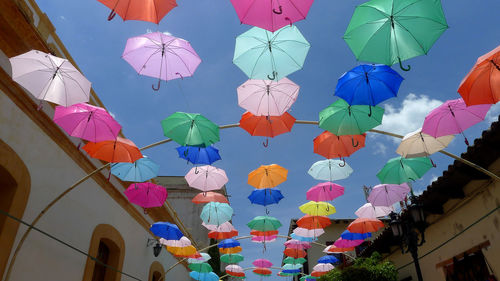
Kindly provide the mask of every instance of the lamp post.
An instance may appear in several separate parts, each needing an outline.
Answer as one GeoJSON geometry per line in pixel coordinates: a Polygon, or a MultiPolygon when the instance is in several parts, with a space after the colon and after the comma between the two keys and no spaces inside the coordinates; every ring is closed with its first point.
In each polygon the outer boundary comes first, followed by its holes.
{"type": "Polygon", "coordinates": [[[147,244],[146,248],[147,247],[154,245],[153,249],[153,253],[155,257],[158,257],[161,251],[162,247],[161,242],[160,244],[159,240],[151,238],[148,238],[147,244]]]}

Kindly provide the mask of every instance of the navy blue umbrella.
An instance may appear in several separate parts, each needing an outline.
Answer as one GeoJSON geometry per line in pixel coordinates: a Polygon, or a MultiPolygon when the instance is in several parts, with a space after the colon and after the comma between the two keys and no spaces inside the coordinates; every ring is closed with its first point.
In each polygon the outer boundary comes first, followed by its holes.
{"type": "Polygon", "coordinates": [[[387,99],[398,96],[397,95],[400,85],[404,78],[391,68],[385,65],[374,65],[362,64],[345,73],[339,78],[335,91],[335,95],[343,99],[350,105],[365,105],[374,106],[387,99]]]}
{"type": "Polygon", "coordinates": [[[219,242],[218,247],[219,248],[231,248],[235,247],[240,246],[240,242],[234,239],[226,239],[219,242]]]}
{"type": "Polygon", "coordinates": [[[252,204],[257,204],[265,206],[273,204],[278,204],[280,200],[284,198],[284,197],[279,189],[273,188],[266,188],[264,189],[256,189],[252,191],[252,192],[248,197],[252,204]]]}
{"type": "Polygon", "coordinates": [[[347,230],[346,230],[340,235],[342,239],[347,240],[363,240],[372,236],[372,235],[370,232],[366,233],[354,233],[350,232],[347,230]]]}
{"type": "Polygon", "coordinates": [[[335,256],[331,255],[326,255],[318,259],[318,263],[335,263],[339,262],[339,261],[335,256]]]}
{"type": "Polygon", "coordinates": [[[188,161],[194,164],[205,164],[210,165],[214,162],[221,159],[219,154],[219,150],[212,146],[202,147],[204,146],[181,146],[176,148],[178,152],[179,157],[188,161]]]}
{"type": "Polygon", "coordinates": [[[167,222],[156,222],[150,227],[150,231],[153,232],[154,235],[158,236],[167,240],[178,240],[185,235],[183,235],[183,234],[177,226],[177,225],[167,222]]]}

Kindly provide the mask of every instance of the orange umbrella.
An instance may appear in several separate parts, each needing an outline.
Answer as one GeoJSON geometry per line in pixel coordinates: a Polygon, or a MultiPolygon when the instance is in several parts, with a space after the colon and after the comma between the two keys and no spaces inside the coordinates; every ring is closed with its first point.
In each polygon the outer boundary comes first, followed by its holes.
{"type": "Polygon", "coordinates": [[[251,230],[250,235],[257,236],[271,236],[276,235],[280,232],[277,230],[267,231],[263,231],[251,230]]]}
{"type": "Polygon", "coordinates": [[[310,275],[316,277],[320,277],[326,274],[327,273],[329,272],[324,272],[312,271],[310,275]]]}
{"type": "Polygon", "coordinates": [[[259,189],[275,187],[285,181],[286,181],[287,177],[288,170],[276,164],[269,165],[262,165],[258,168],[249,173],[248,178],[248,184],[249,184],[259,189]]]}
{"type": "Polygon", "coordinates": [[[238,247],[226,248],[219,248],[220,253],[227,254],[232,254],[241,252],[242,250],[241,246],[236,246],[238,247]]]}
{"type": "Polygon", "coordinates": [[[384,223],[381,221],[377,219],[371,218],[358,218],[352,222],[347,228],[350,232],[355,233],[362,233],[375,232],[377,231],[381,228],[385,227],[384,223]]]}
{"type": "Polygon", "coordinates": [[[192,200],[192,202],[196,204],[213,202],[228,203],[229,203],[226,197],[222,194],[215,192],[204,192],[197,194],[192,200]]]}
{"type": "Polygon", "coordinates": [[[188,257],[196,254],[197,252],[196,248],[194,246],[190,245],[189,246],[183,247],[173,247],[167,246],[167,250],[177,257],[188,257]]]}
{"type": "Polygon", "coordinates": [[[304,258],[307,254],[304,250],[300,249],[286,248],[283,253],[287,256],[290,257],[297,259],[298,258],[304,258]]]}
{"type": "Polygon", "coordinates": [[[122,162],[128,162],[132,163],[139,159],[143,157],[140,151],[134,143],[130,140],[119,137],[115,140],[102,141],[97,143],[90,142],[81,148],[88,153],[92,158],[94,158],[113,163],[122,162]]]}
{"type": "Polygon", "coordinates": [[[285,133],[290,132],[296,120],[293,116],[286,112],[280,116],[256,116],[249,112],[246,112],[242,115],[239,126],[248,132],[251,136],[257,136],[274,137],[281,134],[285,133]]]}
{"type": "Polygon", "coordinates": [[[314,152],[327,158],[327,159],[347,157],[365,146],[365,142],[366,134],[358,135],[346,135],[338,136],[328,131],[325,131],[314,139],[314,152]]]}
{"type": "Polygon", "coordinates": [[[324,228],[330,225],[331,223],[330,219],[328,217],[324,216],[317,216],[305,215],[297,221],[297,225],[302,228],[309,229],[313,229],[324,228]]]}
{"type": "Polygon", "coordinates": [[[479,58],[476,63],[461,83],[458,90],[459,94],[461,95],[467,106],[482,104],[494,104],[500,101],[500,45],[493,50],[479,58]]]}
{"type": "Polygon", "coordinates": [[[336,246],[332,244],[324,249],[323,252],[328,253],[341,253],[350,251],[354,251],[355,249],[355,247],[351,247],[345,248],[336,247],[336,246]]]}
{"type": "Polygon", "coordinates": [[[208,233],[208,237],[212,239],[216,239],[218,240],[231,238],[237,236],[238,236],[238,231],[234,230],[233,231],[227,232],[223,232],[211,231],[208,233]]]}
{"type": "Polygon", "coordinates": [[[270,269],[266,268],[256,268],[252,271],[256,274],[263,275],[271,275],[272,273],[272,271],[270,269]]]}
{"type": "Polygon", "coordinates": [[[97,0],[111,9],[112,9],[108,17],[108,20],[112,20],[117,13],[124,21],[129,20],[136,20],[152,22],[158,24],[165,15],[171,10],[177,6],[176,0],[164,0],[160,1],[154,0],[97,0]]]}

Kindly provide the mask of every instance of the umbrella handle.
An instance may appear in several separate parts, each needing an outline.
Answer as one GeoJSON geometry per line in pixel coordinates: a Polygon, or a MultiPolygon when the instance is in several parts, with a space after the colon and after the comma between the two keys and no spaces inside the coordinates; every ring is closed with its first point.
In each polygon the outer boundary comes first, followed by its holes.
{"type": "Polygon", "coordinates": [[[278,9],[280,10],[278,11],[275,9],[273,9],[273,13],[277,14],[278,15],[282,14],[283,13],[281,4],[278,9]]]}
{"type": "Polygon", "coordinates": [[[156,89],[153,83],[152,88],[154,91],[158,91],[160,88],[161,79],[159,79],[157,84],[157,88],[156,89]]]}
{"type": "Polygon", "coordinates": [[[143,206],[143,212],[144,214],[148,214],[147,208],[144,208],[143,206]]]}
{"type": "Polygon", "coordinates": [[[345,167],[346,164],[345,159],[345,158],[340,159],[344,162],[341,164],[342,163],[337,164],[341,167],[345,167]]]}
{"type": "Polygon", "coordinates": [[[369,112],[368,117],[371,117],[372,115],[372,108],[369,104],[369,112]]]}
{"type": "Polygon", "coordinates": [[[270,80],[275,80],[276,78],[276,73],[277,75],[276,71],[273,71],[272,74],[273,76],[266,75],[268,76],[266,77],[270,80]]]}
{"type": "Polygon", "coordinates": [[[269,140],[267,139],[265,140],[267,141],[262,143],[264,147],[268,147],[269,143],[269,140]]]}
{"type": "Polygon", "coordinates": [[[270,212],[267,208],[266,206],[265,211],[266,215],[269,215],[270,213],[270,212]]]}
{"type": "Polygon", "coordinates": [[[351,138],[352,142],[352,146],[354,147],[358,147],[359,145],[359,141],[356,140],[356,145],[354,142],[354,138],[353,137],[351,138]]]}
{"type": "Polygon", "coordinates": [[[434,168],[437,167],[437,166],[429,156],[429,160],[430,159],[432,165],[434,168]]]}
{"type": "Polygon", "coordinates": [[[37,107],[37,111],[40,111],[43,107],[43,102],[44,101],[40,100],[39,105],[37,107]]]}
{"type": "Polygon", "coordinates": [[[199,172],[201,171],[197,170],[197,166],[196,165],[194,173],[197,174],[201,173],[199,172]]]}
{"type": "Polygon", "coordinates": [[[290,18],[289,17],[285,17],[285,21],[286,20],[290,22],[290,27],[292,27],[292,22],[290,18]]]}
{"type": "Polygon", "coordinates": [[[108,16],[107,20],[110,21],[116,16],[116,13],[114,9],[113,9],[108,16]]]}
{"type": "Polygon", "coordinates": [[[175,74],[180,76],[181,78],[182,81],[183,79],[182,73],[181,75],[179,72],[177,72],[175,73],[175,74]]]}
{"type": "Polygon", "coordinates": [[[404,68],[402,64],[401,58],[399,56],[398,59],[401,70],[405,71],[409,71],[411,68],[411,66],[409,65],[407,65],[407,68],[404,68]]]}
{"type": "Polygon", "coordinates": [[[469,146],[469,142],[467,138],[467,137],[464,136],[464,140],[466,145],[469,146]]]}

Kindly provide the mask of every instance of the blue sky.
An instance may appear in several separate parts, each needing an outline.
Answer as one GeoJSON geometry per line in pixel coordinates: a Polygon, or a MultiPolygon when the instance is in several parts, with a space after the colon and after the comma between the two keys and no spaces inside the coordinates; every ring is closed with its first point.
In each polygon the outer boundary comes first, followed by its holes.
{"type": "MultiPolygon", "coordinates": [[[[251,26],[241,25],[229,0],[178,0],[179,6],[170,12],[159,25],[135,21],[123,22],[118,16],[111,22],[107,22],[108,8],[97,1],[38,0],[37,2],[53,23],[60,37],[105,105],[116,117],[123,127],[123,133],[140,147],[164,139],[160,121],[176,111],[200,113],[219,125],[238,122],[244,110],[238,107],[235,89],[248,79],[232,62],[236,36],[248,30],[251,26]],[[203,60],[193,77],[164,83],[158,93],[150,88],[155,79],[138,75],[121,57],[127,38],[143,34],[149,30],[167,32],[189,41],[203,60]]],[[[455,0],[445,2],[443,6],[449,27],[427,55],[406,61],[413,67],[409,73],[394,67],[404,78],[398,97],[382,104],[386,109],[382,129],[404,134],[419,128],[427,112],[445,100],[458,98],[456,91],[461,80],[479,56],[500,44],[497,12],[500,8],[500,2],[455,0]]],[[[284,226],[280,230],[282,234],[287,233],[290,217],[299,218],[301,214],[297,207],[306,202],[305,191],[318,182],[308,175],[307,171],[311,164],[324,158],[313,153],[313,138],[323,131],[315,126],[296,124],[291,133],[271,139],[268,149],[261,146],[263,138],[249,136],[244,130],[237,128],[221,130],[221,141],[215,145],[221,152],[222,160],[213,164],[226,170],[230,180],[227,186],[234,212],[234,224],[243,236],[250,231],[245,224],[255,215],[264,215],[264,207],[251,205],[246,197],[251,193],[252,187],[246,184],[247,174],[262,164],[276,163],[290,170],[288,181],[279,186],[285,198],[279,205],[270,207],[271,214],[281,220],[284,226]]],[[[301,86],[299,96],[290,113],[298,119],[317,120],[319,111],[336,100],[333,93],[338,78],[341,74],[359,64],[342,38],[354,8],[363,1],[339,1],[317,0],[313,5],[306,20],[296,24],[311,46],[304,68],[287,77],[301,86]]],[[[333,201],[338,212],[331,218],[350,218],[358,207],[365,203],[361,186],[379,184],[376,174],[389,158],[396,157],[397,142],[387,137],[369,134],[365,147],[346,160],[356,172],[350,178],[338,182],[346,187],[345,195],[333,201]]],[[[161,175],[183,175],[192,167],[177,157],[174,142],[143,152],[161,165],[161,175]]],[[[251,242],[243,242],[245,261],[241,264],[248,267],[254,259],[264,257],[280,265],[284,240],[269,245],[266,252],[251,242]]],[[[415,190],[422,190],[453,161],[443,155],[434,155],[433,160],[439,165],[414,184],[415,190]]],[[[486,120],[465,132],[472,141],[500,114],[500,106],[494,106],[486,120]]],[[[452,153],[460,154],[466,149],[462,136],[457,136],[448,149],[452,153]]],[[[269,280],[283,280],[273,275],[269,280]]]]}

